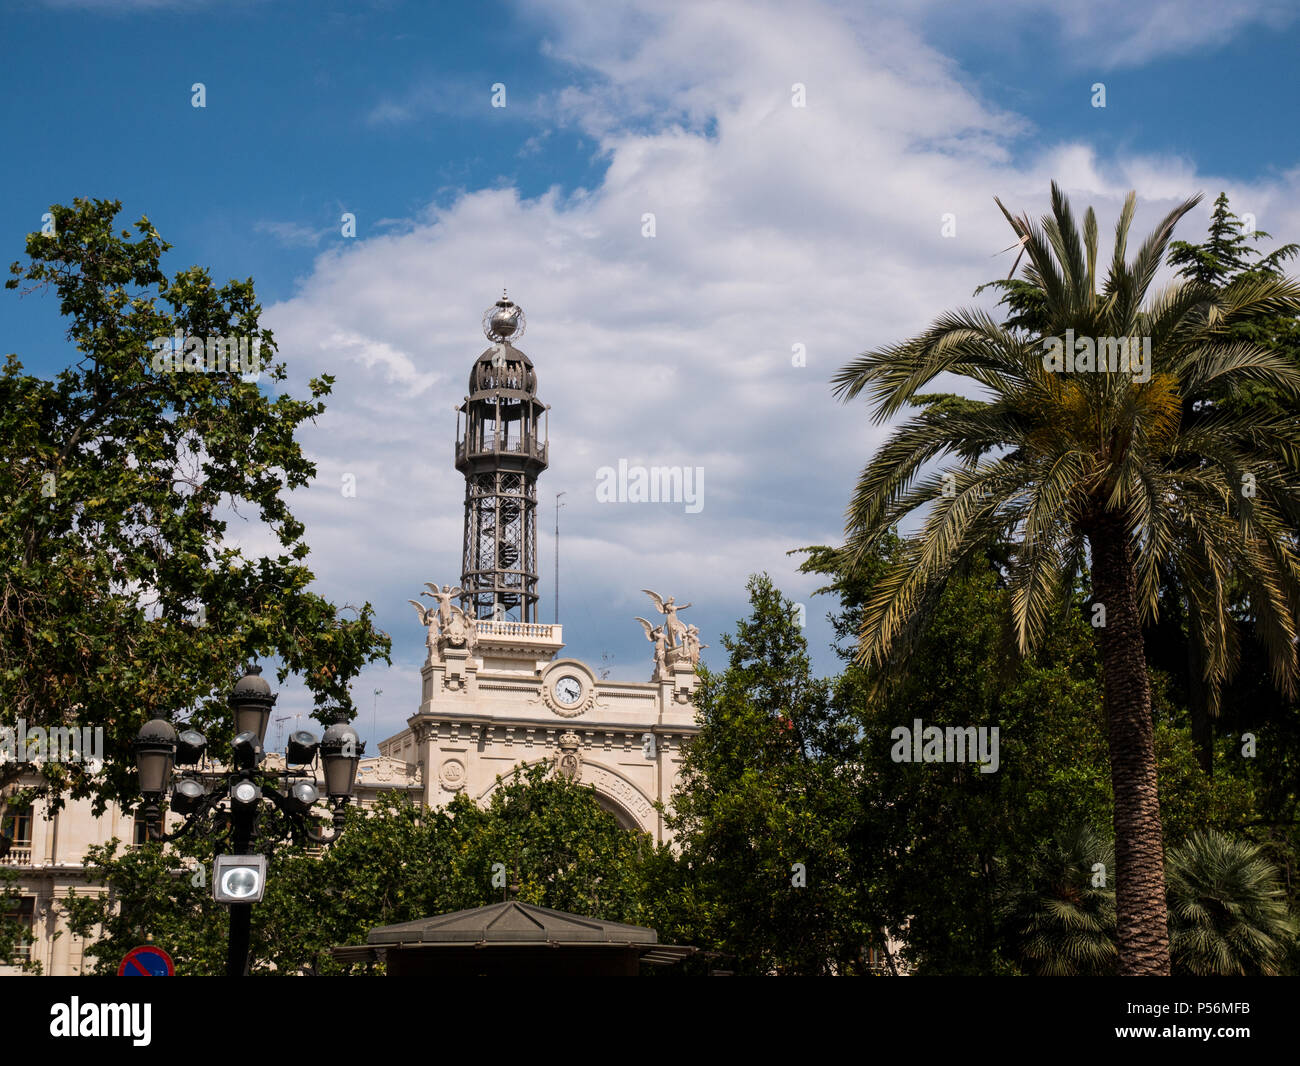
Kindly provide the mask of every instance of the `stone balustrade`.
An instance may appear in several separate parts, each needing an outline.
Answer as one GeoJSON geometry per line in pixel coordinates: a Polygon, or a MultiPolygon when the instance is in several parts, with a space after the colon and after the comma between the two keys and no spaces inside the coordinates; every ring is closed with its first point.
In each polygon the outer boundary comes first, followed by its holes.
{"type": "Polygon", "coordinates": [[[497,621],[490,619],[481,619],[476,622],[478,637],[518,637],[549,641],[556,639],[555,633],[560,626],[552,624],[528,623],[513,621],[497,621]]]}

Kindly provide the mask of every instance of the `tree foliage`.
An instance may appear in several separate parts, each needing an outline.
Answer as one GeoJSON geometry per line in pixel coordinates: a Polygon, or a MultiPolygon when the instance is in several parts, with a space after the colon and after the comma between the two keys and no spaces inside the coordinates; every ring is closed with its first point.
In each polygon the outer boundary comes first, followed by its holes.
{"type": "MultiPolygon", "coordinates": [[[[348,617],[312,591],[304,526],[290,512],[284,493],[309,484],[316,471],[294,438],[300,425],[321,415],[332,381],[327,374],[310,380],[306,400],[275,392],[288,376],[249,279],[217,285],[203,268],[191,267],[167,276],[161,260],[170,247],[147,218],[116,231],[117,202],[79,200],[51,207],[56,232],[28,237],[26,265],[15,261],[7,289],[52,290],[67,321],[72,362],[51,379],[27,373],[11,353],[0,376],[0,725],[103,727],[108,765],[49,764],[44,769],[51,794],[95,795],[98,803],[134,795],[129,747],[144,720],[191,710],[195,724],[218,742],[229,730],[223,700],[247,659],[278,656],[281,678],[301,674],[319,706],[352,708],[346,684],[367,662],[387,654],[388,638],[374,629],[368,603],[348,617]],[[157,338],[242,338],[264,363],[261,384],[244,382],[238,372],[157,372],[153,365],[157,338]],[[268,532],[281,548],[274,556],[247,556],[233,537],[268,532]]],[[[3,770],[7,781],[24,769],[11,763],[3,770]]]]}
{"type": "Polygon", "coordinates": [[[1002,903],[1009,935],[1026,970],[1036,976],[1103,976],[1113,973],[1116,961],[1114,888],[1110,878],[1114,867],[1113,847],[1101,834],[1085,823],[1068,829],[1060,839],[1049,840],[1037,848],[1025,880],[1017,884],[1002,903]]]}
{"type": "Polygon", "coordinates": [[[1300,928],[1288,909],[1286,893],[1275,868],[1258,845],[1211,830],[1194,834],[1170,853],[1169,870],[1171,945],[1175,972],[1195,976],[1277,975],[1289,949],[1293,948],[1300,928]]]}
{"type": "MultiPolygon", "coordinates": [[[[1107,840],[1113,815],[1099,662],[1081,595],[1031,657],[1018,656],[1010,630],[1009,594],[998,561],[986,559],[961,571],[944,589],[904,663],[870,669],[852,661],[856,647],[841,645],[846,670],[835,680],[836,700],[850,709],[860,725],[862,780],[850,839],[856,868],[865,871],[878,918],[903,938],[902,963],[917,974],[986,974],[1088,970],[1087,960],[1026,955],[1026,918],[1034,913],[1031,902],[1061,893],[1044,874],[1085,835],[1095,841],[1107,840]],[[917,720],[937,726],[998,725],[1001,763],[996,773],[982,774],[971,766],[893,762],[890,730],[917,720]]],[[[1239,832],[1256,817],[1254,766],[1245,759],[1211,780],[1196,765],[1185,710],[1167,700],[1164,679],[1153,676],[1155,750],[1161,783],[1165,840],[1172,845],[1206,825],[1239,832]]],[[[801,570],[826,576],[839,604],[831,623],[841,638],[854,634],[873,579],[888,568],[888,557],[850,568],[841,553],[824,547],[809,549],[801,570]]],[[[1114,859],[1107,861],[1107,892],[1114,892],[1114,859]]],[[[1050,948],[1050,920],[1035,933],[1050,948]]]]}
{"type": "Polygon", "coordinates": [[[1150,291],[1176,224],[1200,199],[1185,200],[1163,219],[1130,260],[1126,243],[1137,200],[1130,193],[1117,222],[1110,268],[1098,278],[1098,221],[1090,208],[1079,226],[1064,192],[1053,182],[1051,211],[1039,224],[1001,209],[1025,248],[1026,263],[1020,283],[1000,282],[1018,315],[1003,325],[978,308],[946,313],[918,337],[863,354],[835,374],[835,390],[845,401],[866,394],[879,422],[919,406],[878,450],[861,475],[850,504],[844,551],[851,562],[869,556],[900,523],[918,513],[922,524],[878,582],[862,613],[859,655],[866,664],[898,662],[945,585],[970,559],[995,547],[1009,551],[1005,572],[1013,631],[1021,655],[1040,645],[1085,571],[1093,601],[1103,610],[1096,631],[1105,689],[1116,846],[1120,973],[1168,973],[1169,962],[1152,701],[1141,626],[1157,617],[1164,582],[1173,573],[1185,594],[1194,638],[1203,644],[1202,676],[1216,686],[1230,677],[1238,662],[1240,629],[1233,605],[1247,600],[1278,687],[1292,695],[1299,677],[1297,610],[1300,605],[1300,427],[1254,407],[1226,413],[1195,401],[1206,393],[1259,381],[1292,398],[1300,394],[1300,367],[1272,348],[1232,334],[1234,326],[1300,311],[1300,283],[1266,272],[1242,276],[1221,289],[1194,279],[1150,291]],[[923,395],[923,389],[945,372],[964,378],[979,390],[978,398],[923,395]]]}
{"type": "Polygon", "coordinates": [[[852,973],[862,969],[864,949],[880,938],[870,915],[866,874],[855,866],[849,846],[856,788],[856,741],[852,722],[831,703],[829,683],[812,677],[806,642],[795,622],[795,607],[762,574],[749,580],[751,615],[720,640],[730,659],[721,673],[703,672],[694,697],[701,729],[686,752],[669,822],[681,853],[661,904],[668,913],[664,925],[673,936],[729,957],[740,973],[852,973]]]}

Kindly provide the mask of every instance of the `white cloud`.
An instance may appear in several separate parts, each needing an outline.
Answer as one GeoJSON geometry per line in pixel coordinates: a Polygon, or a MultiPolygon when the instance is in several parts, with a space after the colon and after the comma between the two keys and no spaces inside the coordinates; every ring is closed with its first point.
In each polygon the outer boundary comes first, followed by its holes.
{"type": "MultiPolygon", "coordinates": [[[[858,351],[911,336],[1010,266],[1010,231],[991,197],[1038,216],[1053,176],[1065,183],[1080,211],[1091,202],[1108,234],[1126,190],[1136,184],[1144,198],[1134,230],[1139,236],[1188,192],[1224,188],[1274,233],[1296,232],[1295,175],[1247,186],[1200,174],[1185,160],[1098,157],[1088,145],[1044,140],[1036,157],[1018,166],[1005,148],[1023,121],[967,89],[952,63],[895,18],[872,22],[813,5],[694,5],[606,7],[550,3],[528,9],[545,25],[544,48],[590,77],[552,103],[597,139],[610,164],[600,187],[565,200],[557,191],[523,202],[511,188],[470,192],[394,234],[351,242],[347,251],[322,254],[297,294],[266,314],[298,383],[324,370],[338,377],[328,412],[304,437],[321,468],[317,484],[296,497],[324,594],[352,603],[371,600],[397,637],[398,680],[415,671],[423,639],[405,601],[427,580],[455,581],[460,573],[462,480],[452,465],[456,414],[473,358],[486,346],[477,319],[506,284],[531,322],[521,346],[536,362],[542,399],[551,404],[551,467],[540,480],[543,619],[551,618],[553,498],[565,489],[561,599],[570,653],[596,663],[605,648],[616,654],[615,676],[644,677],[651,662],[632,614],[644,614],[643,586],[689,601],[719,663],[717,632],[747,612],[743,586],[750,571],[768,570],[789,595],[802,599],[821,582],[795,575],[789,547],[838,541],[852,483],[884,431],[870,424],[866,407],[834,404],[827,379],[858,351]],[[706,506],[694,516],[678,505],[601,505],[595,499],[596,470],[621,458],[648,465],[703,466],[706,506]],[[791,84],[806,84],[808,107],[791,107],[791,84]],[[355,500],[339,493],[345,471],[358,477],[355,500]],[[940,237],[942,214],[957,217],[957,238],[940,237]],[[657,237],[640,236],[644,213],[656,214],[657,237]],[[806,345],[807,367],[790,365],[794,344],[806,345]]],[[[809,601],[809,640],[821,650],[830,638],[821,601],[809,601]]],[[[415,711],[419,684],[404,689],[375,671],[388,703],[407,692],[406,714],[415,711]]],[[[1093,24],[1075,17],[1064,31],[1084,35],[1093,24]]],[[[1182,234],[1198,239],[1204,212],[1182,234]]]]}

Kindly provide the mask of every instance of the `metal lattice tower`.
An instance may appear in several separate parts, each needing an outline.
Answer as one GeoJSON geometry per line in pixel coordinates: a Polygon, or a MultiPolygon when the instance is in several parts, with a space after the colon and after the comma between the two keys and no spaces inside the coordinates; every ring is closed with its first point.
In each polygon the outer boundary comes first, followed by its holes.
{"type": "Polygon", "coordinates": [[[504,296],[483,315],[483,331],[492,345],[479,356],[470,372],[469,393],[458,410],[456,464],[466,481],[461,601],[470,618],[536,622],[538,605],[537,508],[536,478],[548,466],[549,408],[536,398],[536,374],[529,358],[511,344],[523,334],[526,322],[523,310],[504,296]],[[539,435],[539,419],[545,423],[539,435]]]}

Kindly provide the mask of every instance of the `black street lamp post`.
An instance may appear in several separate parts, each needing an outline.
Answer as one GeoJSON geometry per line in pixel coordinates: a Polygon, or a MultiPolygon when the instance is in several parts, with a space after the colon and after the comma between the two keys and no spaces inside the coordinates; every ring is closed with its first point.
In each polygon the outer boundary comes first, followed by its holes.
{"type": "Polygon", "coordinates": [[[253,853],[255,842],[269,852],[275,841],[291,837],[296,843],[329,844],[343,831],[346,807],[354,790],[358,763],[364,746],[354,728],[343,720],[328,726],[322,739],[305,730],[291,734],[286,750],[286,770],[263,771],[265,733],[276,697],[260,674],[260,667],[253,666],[228,697],[236,726],[229,766],[225,770],[205,763],[207,740],[194,729],[179,733],[163,718],[147,722],[136,737],[135,754],[150,839],[171,840],[197,831],[229,847],[229,853],[217,857],[213,872],[213,897],[231,907],[227,975],[246,975],[248,968],[252,905],[261,899],[265,888],[267,855],[253,853]],[[311,812],[320,798],[315,782],[318,756],[328,797],[333,807],[332,830],[321,832],[311,812]],[[171,784],[170,809],[188,818],[176,833],[161,832],[161,804],[171,784]],[[262,818],[265,799],[284,817],[280,820],[262,818]],[[173,768],[185,766],[172,786],[173,768]]]}

